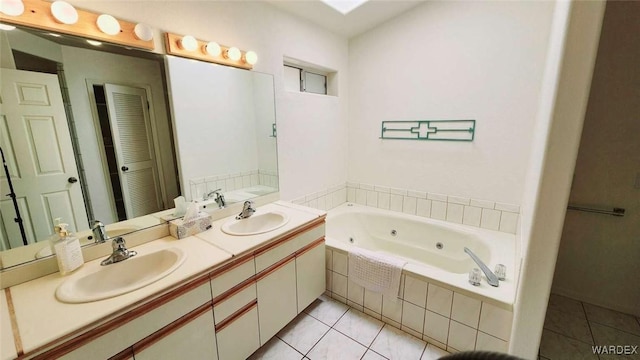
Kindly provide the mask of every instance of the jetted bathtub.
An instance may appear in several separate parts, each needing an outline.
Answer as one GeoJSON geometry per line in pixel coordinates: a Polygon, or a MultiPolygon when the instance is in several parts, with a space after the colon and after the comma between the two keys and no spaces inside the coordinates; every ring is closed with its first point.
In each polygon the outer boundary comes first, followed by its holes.
{"type": "Polygon", "coordinates": [[[326,220],[326,244],[328,249],[348,252],[354,246],[389,254],[407,261],[402,273],[419,275],[430,281],[458,291],[475,294],[511,306],[515,298],[516,270],[515,248],[516,240],[515,235],[491,230],[363,206],[350,203],[346,203],[329,211],[326,220]],[[481,286],[472,286],[468,281],[468,272],[477,266],[463,248],[468,246],[492,271],[498,262],[507,266],[506,281],[500,281],[500,287],[491,287],[483,276],[481,286]]]}

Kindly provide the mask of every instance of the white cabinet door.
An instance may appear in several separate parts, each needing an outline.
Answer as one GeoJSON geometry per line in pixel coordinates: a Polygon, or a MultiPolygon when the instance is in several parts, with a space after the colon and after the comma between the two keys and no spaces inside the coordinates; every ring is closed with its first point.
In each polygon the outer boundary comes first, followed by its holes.
{"type": "Polygon", "coordinates": [[[179,359],[208,359],[217,360],[218,358],[213,317],[213,311],[210,309],[183,325],[168,332],[145,347],[140,350],[134,345],[134,356],[136,360],[160,360],[164,359],[168,360],[179,359]]]}
{"type": "Polygon", "coordinates": [[[270,339],[297,315],[296,284],[295,257],[291,257],[290,259],[264,271],[262,275],[258,275],[257,289],[260,333],[260,344],[263,345],[270,339]]]}
{"type": "Polygon", "coordinates": [[[324,292],[326,286],[325,273],[325,250],[324,241],[318,243],[314,246],[296,256],[297,294],[297,308],[299,314],[303,310],[324,292]]]}
{"type": "MultiPolygon", "coordinates": [[[[236,317],[227,322],[223,322],[216,330],[216,336],[219,356],[220,360],[241,360],[245,359],[260,347],[259,336],[257,303],[254,301],[252,305],[244,310],[236,317]]],[[[185,359],[194,359],[194,357],[181,357],[185,359]]]]}

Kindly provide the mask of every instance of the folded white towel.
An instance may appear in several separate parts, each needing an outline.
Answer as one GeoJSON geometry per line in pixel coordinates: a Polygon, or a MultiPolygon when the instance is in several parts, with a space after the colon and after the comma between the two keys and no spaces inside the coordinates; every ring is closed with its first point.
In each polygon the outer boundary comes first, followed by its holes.
{"type": "Polygon", "coordinates": [[[357,284],[371,291],[381,293],[388,299],[394,301],[398,296],[400,288],[401,273],[406,261],[397,258],[389,255],[360,248],[354,247],[349,253],[348,277],[357,284]]]}

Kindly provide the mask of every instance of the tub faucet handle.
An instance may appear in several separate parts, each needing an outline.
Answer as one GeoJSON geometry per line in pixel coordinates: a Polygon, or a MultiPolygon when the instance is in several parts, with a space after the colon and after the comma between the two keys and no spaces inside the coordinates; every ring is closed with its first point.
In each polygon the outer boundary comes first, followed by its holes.
{"type": "Polygon", "coordinates": [[[484,273],[487,279],[487,281],[491,286],[498,287],[499,285],[499,278],[485,265],[483,261],[474,254],[471,250],[466,247],[464,247],[464,252],[468,254],[476,263],[484,273]]]}
{"type": "Polygon", "coordinates": [[[495,267],[494,272],[498,279],[504,281],[506,277],[506,266],[503,264],[497,264],[495,267]]]}

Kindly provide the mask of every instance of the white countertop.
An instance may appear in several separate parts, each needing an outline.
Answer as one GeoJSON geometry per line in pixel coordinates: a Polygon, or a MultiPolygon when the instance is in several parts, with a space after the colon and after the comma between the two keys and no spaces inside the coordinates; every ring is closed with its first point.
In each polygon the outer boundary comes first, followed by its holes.
{"type": "Polygon", "coordinates": [[[270,239],[280,236],[294,229],[303,224],[313,220],[324,214],[322,211],[314,212],[304,211],[294,207],[293,204],[282,202],[276,202],[256,208],[255,216],[261,213],[273,211],[285,211],[289,216],[289,221],[283,226],[267,233],[259,234],[248,236],[236,236],[223,233],[221,230],[222,225],[234,217],[222,219],[212,222],[212,228],[195,236],[220,248],[236,256],[237,256],[258,247],[270,239]]]}
{"type": "Polygon", "coordinates": [[[15,348],[10,317],[4,289],[0,293],[0,357],[2,360],[13,359],[17,357],[17,353],[15,348]]]}
{"type": "MultiPolygon", "coordinates": [[[[288,223],[282,227],[271,232],[249,236],[232,236],[224,233],[219,229],[223,223],[234,217],[228,217],[214,222],[212,229],[197,235],[178,240],[170,236],[155,240],[133,248],[141,255],[170,247],[177,247],[184,251],[187,257],[184,263],[169,275],[145,287],[116,297],[88,303],[70,304],[58,301],[55,296],[55,290],[64,281],[72,276],[82,276],[99,269],[102,258],[88,262],[75,272],[66,276],[56,273],[14,286],[10,288],[23,349],[27,353],[75,331],[129,310],[136,304],[174,287],[188,279],[219,266],[236,255],[247,252],[284,235],[288,232],[325,214],[321,211],[305,211],[287,203],[278,202],[258,207],[257,211],[279,210],[287,213],[290,218],[288,223]]],[[[3,291],[2,298],[2,359],[16,357],[13,341],[6,303],[3,291]],[[5,347],[5,342],[12,345],[5,347]]]]}
{"type": "Polygon", "coordinates": [[[68,276],[62,276],[58,273],[53,274],[31,281],[10,288],[14,304],[16,317],[24,351],[26,353],[81,328],[118,312],[135,303],[160,292],[231,258],[231,255],[193,237],[178,240],[172,237],[165,237],[134,248],[141,255],[170,247],[182,248],[187,257],[184,263],[172,273],[150,285],[128,293],[108,299],[88,303],[70,304],[58,301],[55,296],[56,288],[69,277],[78,276],[98,270],[102,258],[84,264],[82,268],[68,276]]]}

